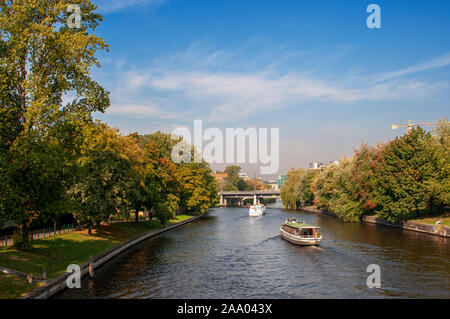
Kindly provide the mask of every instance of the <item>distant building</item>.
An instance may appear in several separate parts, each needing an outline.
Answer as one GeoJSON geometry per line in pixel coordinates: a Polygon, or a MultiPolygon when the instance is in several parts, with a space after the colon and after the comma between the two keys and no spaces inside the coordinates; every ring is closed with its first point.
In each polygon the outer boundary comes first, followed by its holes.
{"type": "Polygon", "coordinates": [[[239,178],[240,178],[244,180],[249,180],[249,178],[247,174],[248,173],[242,172],[237,173],[239,174],[239,178]]]}
{"type": "Polygon", "coordinates": [[[278,185],[277,181],[273,180],[271,181],[263,181],[263,184],[266,185],[270,186],[272,190],[273,189],[278,189],[278,185]]]}
{"type": "Polygon", "coordinates": [[[277,189],[281,189],[281,187],[285,184],[287,176],[285,175],[287,174],[280,174],[277,179],[277,189]]]}
{"type": "Polygon", "coordinates": [[[224,185],[226,181],[225,180],[228,175],[227,173],[215,173],[211,175],[215,178],[215,179],[218,184],[220,189],[221,189],[223,185],[224,185]]]}
{"type": "Polygon", "coordinates": [[[318,169],[319,165],[319,163],[317,162],[312,162],[314,163],[309,163],[309,164],[308,168],[311,169],[318,169]]]}
{"type": "Polygon", "coordinates": [[[309,163],[309,169],[321,169],[327,167],[328,165],[321,162],[311,162],[313,163],[309,163]]]}
{"type": "Polygon", "coordinates": [[[325,164],[321,162],[315,162],[309,163],[309,169],[315,169],[313,170],[322,169],[328,167],[330,165],[338,165],[339,163],[339,161],[330,161],[329,164],[325,164]]]}

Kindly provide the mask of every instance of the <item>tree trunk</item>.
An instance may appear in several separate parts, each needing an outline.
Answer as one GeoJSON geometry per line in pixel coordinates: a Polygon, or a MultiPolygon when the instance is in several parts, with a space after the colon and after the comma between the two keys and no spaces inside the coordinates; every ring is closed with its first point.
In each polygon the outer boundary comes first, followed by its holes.
{"type": "Polygon", "coordinates": [[[23,251],[30,250],[32,247],[31,242],[28,235],[28,228],[25,224],[21,224],[17,229],[14,234],[14,246],[19,250],[23,251]]]}

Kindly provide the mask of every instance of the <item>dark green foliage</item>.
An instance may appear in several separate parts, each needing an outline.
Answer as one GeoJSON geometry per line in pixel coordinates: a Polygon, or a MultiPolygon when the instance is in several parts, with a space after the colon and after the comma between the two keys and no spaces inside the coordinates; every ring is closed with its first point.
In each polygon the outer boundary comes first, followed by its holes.
{"type": "Polygon", "coordinates": [[[239,166],[228,166],[225,170],[226,175],[227,173],[227,178],[226,176],[225,181],[226,182],[223,190],[226,191],[238,191],[239,189],[239,181],[240,183],[239,173],[241,169],[239,166]]]}
{"type": "Polygon", "coordinates": [[[378,169],[376,173],[376,185],[377,193],[375,197],[379,207],[378,211],[380,216],[391,222],[405,220],[414,216],[410,212],[417,212],[436,200],[436,194],[433,190],[435,184],[439,173],[438,166],[437,155],[432,147],[432,135],[419,128],[412,130],[404,136],[388,143],[385,148],[383,154],[383,159],[378,165],[378,169]]]}
{"type": "Polygon", "coordinates": [[[314,197],[311,187],[313,181],[319,172],[316,170],[307,170],[302,174],[294,191],[298,203],[303,206],[313,205],[314,197]]]}
{"type": "Polygon", "coordinates": [[[302,169],[296,169],[294,168],[288,171],[286,183],[281,187],[280,192],[280,196],[284,206],[288,209],[296,209],[301,206],[299,201],[296,195],[296,189],[302,177],[306,172],[302,169]]]}

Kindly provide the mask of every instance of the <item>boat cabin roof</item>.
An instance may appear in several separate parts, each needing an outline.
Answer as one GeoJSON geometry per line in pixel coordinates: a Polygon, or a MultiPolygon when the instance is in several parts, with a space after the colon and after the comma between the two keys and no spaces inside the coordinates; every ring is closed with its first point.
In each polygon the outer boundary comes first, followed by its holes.
{"type": "Polygon", "coordinates": [[[306,224],[302,222],[294,221],[289,221],[285,223],[286,225],[294,228],[303,229],[309,228],[318,229],[319,227],[311,225],[306,224]]]}

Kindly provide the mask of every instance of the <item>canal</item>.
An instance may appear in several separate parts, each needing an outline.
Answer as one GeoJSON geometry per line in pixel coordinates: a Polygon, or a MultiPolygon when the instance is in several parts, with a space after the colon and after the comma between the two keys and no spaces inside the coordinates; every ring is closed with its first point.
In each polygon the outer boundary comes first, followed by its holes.
{"type": "Polygon", "coordinates": [[[279,209],[268,209],[265,216],[257,218],[248,217],[248,208],[218,208],[212,210],[200,220],[151,239],[132,248],[96,270],[94,280],[82,279],[82,289],[66,290],[55,298],[387,298],[417,298],[421,297],[450,298],[450,240],[425,234],[364,223],[346,223],[329,216],[321,216],[301,211],[296,212],[279,209]],[[304,247],[296,246],[280,238],[279,225],[290,215],[321,228],[324,239],[319,247],[304,247]],[[378,264],[381,269],[381,288],[369,289],[365,283],[369,275],[366,271],[368,264],[378,264]]]}

